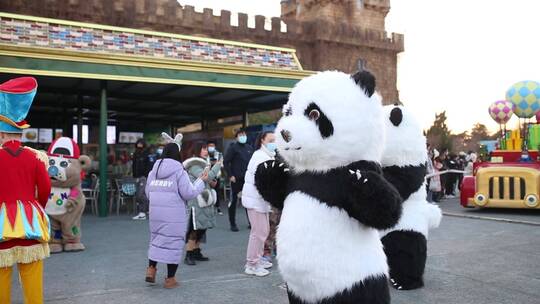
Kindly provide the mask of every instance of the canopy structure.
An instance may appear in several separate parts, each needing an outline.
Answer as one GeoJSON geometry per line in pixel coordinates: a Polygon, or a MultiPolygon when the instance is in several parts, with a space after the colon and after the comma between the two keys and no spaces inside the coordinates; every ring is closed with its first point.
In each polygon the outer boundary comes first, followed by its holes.
{"type": "MultiPolygon", "coordinates": [[[[278,108],[286,101],[287,95],[295,83],[312,72],[303,70],[293,49],[214,39],[37,17],[0,13],[0,81],[23,75],[34,75],[38,80],[38,93],[29,118],[33,124],[44,124],[56,121],[61,124],[75,113],[87,120],[94,120],[100,127],[100,155],[107,155],[106,129],[108,121],[112,119],[120,123],[143,126],[150,121],[158,121],[176,127],[192,123],[278,108]]],[[[103,156],[100,160],[100,184],[105,187],[107,161],[103,156]]],[[[106,213],[105,197],[100,198],[101,215],[106,213]]],[[[79,119],[79,134],[83,122],[79,119]]]]}

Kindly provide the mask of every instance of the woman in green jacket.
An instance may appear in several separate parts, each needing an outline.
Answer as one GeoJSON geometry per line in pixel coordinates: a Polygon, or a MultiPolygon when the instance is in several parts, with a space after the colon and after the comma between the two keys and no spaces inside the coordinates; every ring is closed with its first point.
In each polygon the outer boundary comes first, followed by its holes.
{"type": "MultiPolygon", "coordinates": [[[[188,265],[196,265],[196,261],[208,261],[209,259],[201,254],[200,243],[206,241],[206,230],[215,227],[216,217],[215,202],[216,204],[217,194],[213,188],[217,182],[221,168],[223,162],[219,161],[211,168],[208,174],[208,179],[205,183],[205,188],[202,193],[194,199],[188,201],[188,209],[190,217],[189,225],[187,235],[187,241],[185,263],[188,265]]],[[[189,175],[192,182],[196,180],[199,175],[203,172],[206,167],[209,167],[207,145],[204,143],[197,143],[194,148],[193,157],[185,160],[183,164],[189,175]]]]}

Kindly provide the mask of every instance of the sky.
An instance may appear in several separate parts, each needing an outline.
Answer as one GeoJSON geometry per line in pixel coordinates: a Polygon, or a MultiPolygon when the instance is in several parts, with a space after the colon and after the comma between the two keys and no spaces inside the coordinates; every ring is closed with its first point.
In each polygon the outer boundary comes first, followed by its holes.
{"type": "MultiPolygon", "coordinates": [[[[497,131],[499,127],[488,114],[488,107],[494,101],[504,99],[506,90],[515,83],[522,80],[531,80],[540,81],[540,27],[539,22],[540,0],[391,0],[391,10],[386,19],[386,31],[391,32],[403,33],[405,37],[405,51],[398,55],[398,87],[401,101],[416,112],[425,129],[432,124],[436,112],[446,111],[449,128],[456,133],[468,130],[477,122],[484,123],[492,132],[497,131]]],[[[255,15],[259,14],[271,17],[280,15],[280,0],[178,0],[182,4],[193,5],[198,12],[205,7],[213,8],[216,16],[221,9],[247,13],[251,24],[255,15]]],[[[514,116],[507,126],[514,128],[518,119],[514,116]]]]}

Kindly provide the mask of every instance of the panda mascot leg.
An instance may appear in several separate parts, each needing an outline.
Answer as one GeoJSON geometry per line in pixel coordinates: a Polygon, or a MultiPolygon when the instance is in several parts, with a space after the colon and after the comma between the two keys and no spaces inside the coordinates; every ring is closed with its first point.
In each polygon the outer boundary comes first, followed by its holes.
{"type": "Polygon", "coordinates": [[[427,240],[421,233],[414,231],[408,231],[401,230],[391,232],[381,239],[386,253],[390,270],[390,279],[393,286],[398,289],[408,290],[423,287],[423,276],[427,255],[427,240]]]}
{"type": "Polygon", "coordinates": [[[411,113],[401,105],[384,106],[386,117],[386,142],[382,160],[383,170],[385,179],[395,186],[403,200],[403,212],[397,225],[390,229],[381,232],[382,241],[390,270],[390,280],[393,287],[399,290],[407,290],[420,288],[424,286],[423,276],[427,257],[427,241],[428,229],[437,227],[440,221],[441,213],[439,208],[427,202],[424,179],[426,172],[427,153],[426,148],[426,140],[423,135],[421,126],[411,113]]]}

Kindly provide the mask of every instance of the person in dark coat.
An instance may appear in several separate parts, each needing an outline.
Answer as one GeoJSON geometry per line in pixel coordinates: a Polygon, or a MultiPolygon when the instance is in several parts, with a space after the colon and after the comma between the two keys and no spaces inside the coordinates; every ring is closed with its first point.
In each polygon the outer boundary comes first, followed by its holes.
{"type": "Polygon", "coordinates": [[[248,164],[254,151],[253,147],[247,143],[247,136],[244,129],[237,130],[235,135],[237,142],[231,144],[226,151],[224,159],[224,166],[231,183],[232,193],[232,200],[229,205],[228,211],[231,231],[237,231],[239,230],[236,224],[236,209],[238,197],[238,193],[241,192],[244,184],[244,178],[248,164]]]}
{"type": "Polygon", "coordinates": [[[146,141],[143,139],[139,139],[136,143],[136,149],[133,155],[133,159],[132,170],[134,178],[147,177],[149,172],[152,168],[152,164],[150,160],[149,154],[149,150],[146,141]]]}

